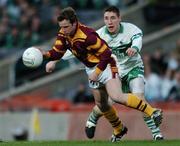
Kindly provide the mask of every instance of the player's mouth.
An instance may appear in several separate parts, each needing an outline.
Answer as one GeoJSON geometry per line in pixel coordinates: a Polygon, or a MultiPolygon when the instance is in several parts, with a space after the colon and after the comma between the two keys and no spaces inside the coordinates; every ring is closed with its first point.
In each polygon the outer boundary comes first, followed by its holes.
{"type": "Polygon", "coordinates": [[[115,26],[108,26],[108,29],[109,31],[113,31],[114,27],[115,26]]]}

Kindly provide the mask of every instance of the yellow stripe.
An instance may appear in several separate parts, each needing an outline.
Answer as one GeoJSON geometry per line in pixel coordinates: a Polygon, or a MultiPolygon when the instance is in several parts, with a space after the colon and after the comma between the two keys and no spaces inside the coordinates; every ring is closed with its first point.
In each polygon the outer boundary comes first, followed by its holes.
{"type": "Polygon", "coordinates": [[[98,51],[98,53],[100,53],[105,52],[103,51],[107,49],[107,45],[105,43],[98,51]]]}
{"type": "Polygon", "coordinates": [[[72,49],[72,53],[75,55],[77,55],[77,52],[76,51],[72,49]]]}
{"type": "Polygon", "coordinates": [[[60,40],[56,40],[55,43],[55,45],[62,45],[62,41],[60,40]]]}
{"type": "Polygon", "coordinates": [[[73,43],[77,41],[84,42],[85,42],[85,39],[78,38],[74,40],[73,39],[73,43]]]}
{"type": "Polygon", "coordinates": [[[60,50],[59,50],[54,46],[53,45],[53,50],[57,51],[55,52],[60,52],[60,50]]]}
{"type": "Polygon", "coordinates": [[[99,75],[102,71],[102,70],[97,67],[96,66],[95,72],[99,75]]]}
{"type": "Polygon", "coordinates": [[[62,51],[58,49],[54,46],[53,45],[53,50],[54,50],[59,53],[64,53],[66,51],[62,51]]]}
{"type": "Polygon", "coordinates": [[[88,58],[87,56],[88,61],[95,63],[98,63],[99,61],[99,59],[95,56],[91,54],[88,54],[88,58]]]}
{"type": "Polygon", "coordinates": [[[79,24],[78,27],[77,31],[75,35],[72,39],[74,41],[77,39],[81,38],[82,39],[86,39],[87,37],[87,35],[79,28],[79,24]]]}
{"type": "Polygon", "coordinates": [[[101,44],[101,41],[98,37],[97,40],[96,44],[88,46],[87,48],[88,50],[92,49],[96,49],[100,48],[101,44]]]}

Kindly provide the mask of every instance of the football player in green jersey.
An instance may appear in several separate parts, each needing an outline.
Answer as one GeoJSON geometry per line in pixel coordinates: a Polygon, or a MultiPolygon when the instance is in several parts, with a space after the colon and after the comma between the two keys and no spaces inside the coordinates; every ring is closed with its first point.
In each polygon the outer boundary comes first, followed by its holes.
{"type": "MultiPolygon", "coordinates": [[[[117,64],[122,84],[122,89],[124,93],[126,93],[130,92],[138,95],[138,97],[139,97],[145,101],[144,92],[144,69],[143,62],[141,58],[140,53],[142,46],[142,36],[143,36],[142,32],[138,27],[133,24],[124,22],[121,22],[121,18],[120,13],[118,8],[114,6],[111,6],[105,10],[104,15],[104,20],[105,26],[101,27],[97,32],[101,38],[105,40],[112,50],[113,54],[116,56],[117,60],[117,64]]],[[[94,136],[95,128],[98,120],[102,115],[100,111],[96,105],[90,114],[87,121],[85,130],[88,137],[91,138],[94,136]]],[[[153,120],[145,115],[143,115],[144,120],[147,125],[151,131],[154,140],[161,140],[164,138],[163,137],[160,131],[159,127],[157,127],[153,120]]]]}

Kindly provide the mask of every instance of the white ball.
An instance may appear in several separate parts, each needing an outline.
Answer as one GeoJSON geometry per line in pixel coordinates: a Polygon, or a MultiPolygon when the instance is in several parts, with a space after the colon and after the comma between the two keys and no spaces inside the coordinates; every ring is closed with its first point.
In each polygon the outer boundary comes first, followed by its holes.
{"type": "Polygon", "coordinates": [[[41,65],[43,61],[43,56],[40,50],[34,47],[29,47],[31,48],[27,48],[24,52],[22,57],[23,63],[24,65],[30,68],[35,68],[41,65]]]}

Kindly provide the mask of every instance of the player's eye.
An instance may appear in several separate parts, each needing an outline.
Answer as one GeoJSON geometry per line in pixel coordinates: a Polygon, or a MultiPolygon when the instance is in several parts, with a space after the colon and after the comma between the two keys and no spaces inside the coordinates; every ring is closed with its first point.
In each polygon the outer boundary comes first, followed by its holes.
{"type": "Polygon", "coordinates": [[[108,20],[108,17],[104,17],[105,20],[108,20]]]}
{"type": "Polygon", "coordinates": [[[112,16],[111,19],[114,20],[117,18],[114,16],[112,16]]]}

